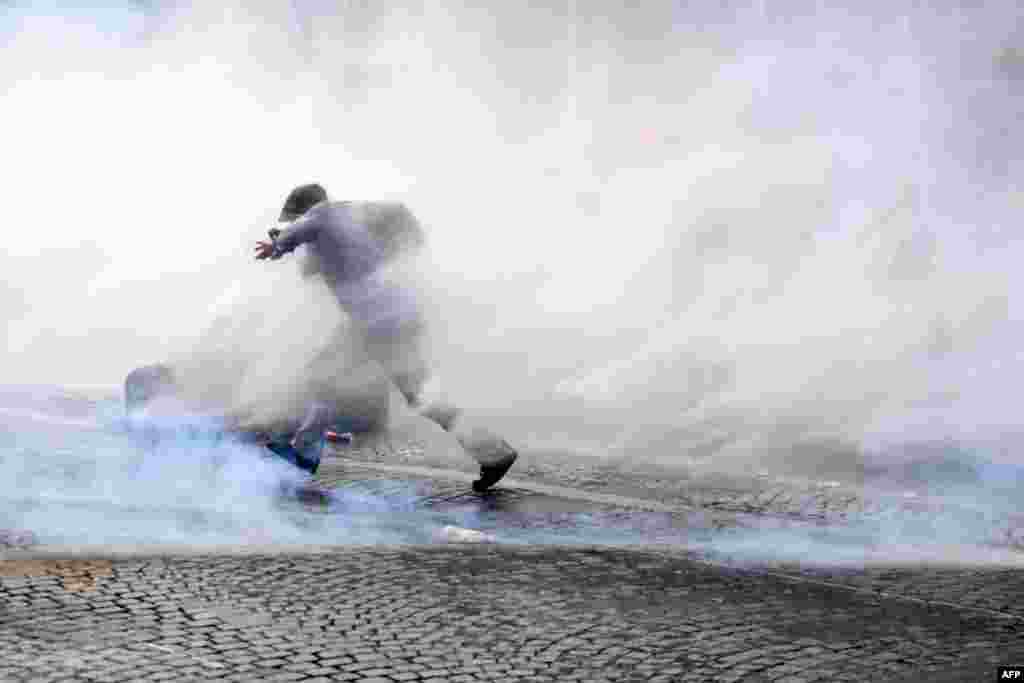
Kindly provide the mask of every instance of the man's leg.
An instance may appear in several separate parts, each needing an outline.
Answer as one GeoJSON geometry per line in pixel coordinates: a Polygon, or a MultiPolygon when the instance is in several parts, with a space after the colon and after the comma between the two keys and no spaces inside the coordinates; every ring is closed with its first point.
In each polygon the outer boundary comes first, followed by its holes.
{"type": "Polygon", "coordinates": [[[517,452],[503,439],[486,430],[463,431],[459,427],[460,410],[449,404],[434,403],[427,405],[422,404],[422,390],[431,374],[424,351],[424,330],[419,325],[380,330],[377,334],[367,334],[367,349],[371,356],[384,367],[411,408],[440,425],[446,431],[451,432],[466,452],[480,464],[480,478],[473,482],[473,490],[481,492],[496,484],[508,471],[517,458],[517,452]]]}
{"type": "Polygon", "coordinates": [[[309,475],[300,482],[282,481],[279,485],[279,495],[288,498],[295,498],[304,503],[311,504],[328,504],[332,498],[330,490],[317,483],[314,477],[320,464],[324,441],[320,439],[315,443],[299,444],[298,448],[292,445],[289,436],[282,435],[276,437],[265,443],[265,447],[276,455],[309,475]]]}
{"type": "Polygon", "coordinates": [[[269,450],[294,466],[306,472],[311,475],[315,475],[320,465],[323,446],[323,441],[318,439],[315,443],[303,444],[297,448],[291,444],[291,435],[281,435],[267,442],[265,447],[269,450]]]}
{"type": "Polygon", "coordinates": [[[413,370],[404,370],[391,375],[391,380],[403,396],[410,407],[416,408],[420,407],[423,388],[429,378],[429,371],[425,367],[413,370]]]}
{"type": "Polygon", "coordinates": [[[425,343],[425,329],[420,321],[404,322],[392,322],[388,321],[364,332],[364,343],[368,356],[381,366],[410,407],[417,408],[420,404],[423,388],[431,374],[424,349],[425,343]]]}

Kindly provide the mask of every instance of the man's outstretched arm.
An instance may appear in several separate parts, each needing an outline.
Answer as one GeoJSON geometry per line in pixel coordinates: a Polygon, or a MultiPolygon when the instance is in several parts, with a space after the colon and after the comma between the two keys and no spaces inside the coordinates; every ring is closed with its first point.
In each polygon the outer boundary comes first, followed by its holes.
{"type": "Polygon", "coordinates": [[[283,230],[279,231],[274,230],[270,231],[271,241],[262,241],[257,243],[255,250],[256,260],[262,260],[268,259],[275,260],[292,251],[301,244],[315,241],[323,228],[324,222],[322,214],[318,212],[312,212],[295,221],[283,230]]]}

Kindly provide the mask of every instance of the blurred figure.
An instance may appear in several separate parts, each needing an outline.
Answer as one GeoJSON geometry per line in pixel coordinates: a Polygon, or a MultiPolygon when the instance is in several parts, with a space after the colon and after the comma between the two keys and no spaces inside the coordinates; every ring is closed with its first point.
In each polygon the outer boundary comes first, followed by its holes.
{"type": "Polygon", "coordinates": [[[402,204],[358,202],[329,202],[325,191],[319,184],[299,186],[288,195],[279,219],[287,227],[270,231],[270,241],[256,244],[256,258],[276,260],[303,244],[309,245],[304,271],[306,275],[319,274],[330,288],[340,306],[349,316],[363,350],[384,368],[410,405],[415,406],[429,373],[424,352],[425,322],[414,292],[383,277],[380,269],[398,255],[422,244],[422,232],[418,223],[402,204]]]}
{"type": "MultiPolygon", "coordinates": [[[[308,247],[303,271],[306,275],[319,274],[332,291],[340,307],[349,315],[355,334],[350,336],[366,355],[382,367],[410,406],[451,432],[460,412],[450,406],[422,406],[420,397],[430,374],[425,348],[426,324],[415,290],[388,279],[382,269],[399,256],[423,245],[422,227],[404,205],[398,203],[330,201],[324,188],[316,183],[296,187],[286,199],[278,221],[287,226],[269,231],[270,240],[258,242],[254,251],[257,260],[277,260],[304,244],[308,247]]],[[[478,428],[464,438],[455,431],[456,438],[481,465],[481,476],[472,487],[481,492],[500,480],[515,461],[517,454],[503,439],[478,428]]],[[[320,402],[313,402],[293,441],[297,443],[329,427],[324,421],[329,413],[320,402]]]]}

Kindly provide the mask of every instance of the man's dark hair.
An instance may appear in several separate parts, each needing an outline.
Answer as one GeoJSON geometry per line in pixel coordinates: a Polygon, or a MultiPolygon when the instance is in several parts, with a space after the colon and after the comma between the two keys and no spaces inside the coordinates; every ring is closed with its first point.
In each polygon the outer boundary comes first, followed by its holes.
{"type": "Polygon", "coordinates": [[[300,186],[293,189],[285,200],[279,220],[283,221],[294,219],[304,214],[315,205],[327,199],[327,193],[321,185],[313,183],[300,186]]]}

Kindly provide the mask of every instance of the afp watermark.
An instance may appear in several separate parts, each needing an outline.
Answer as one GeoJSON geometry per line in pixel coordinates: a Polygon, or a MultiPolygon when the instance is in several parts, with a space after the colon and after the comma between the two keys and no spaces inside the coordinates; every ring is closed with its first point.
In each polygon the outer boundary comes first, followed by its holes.
{"type": "Polygon", "coordinates": [[[1024,665],[1019,665],[1017,666],[999,666],[997,669],[997,673],[996,680],[1000,682],[1011,682],[1024,683],[1024,665]]]}

